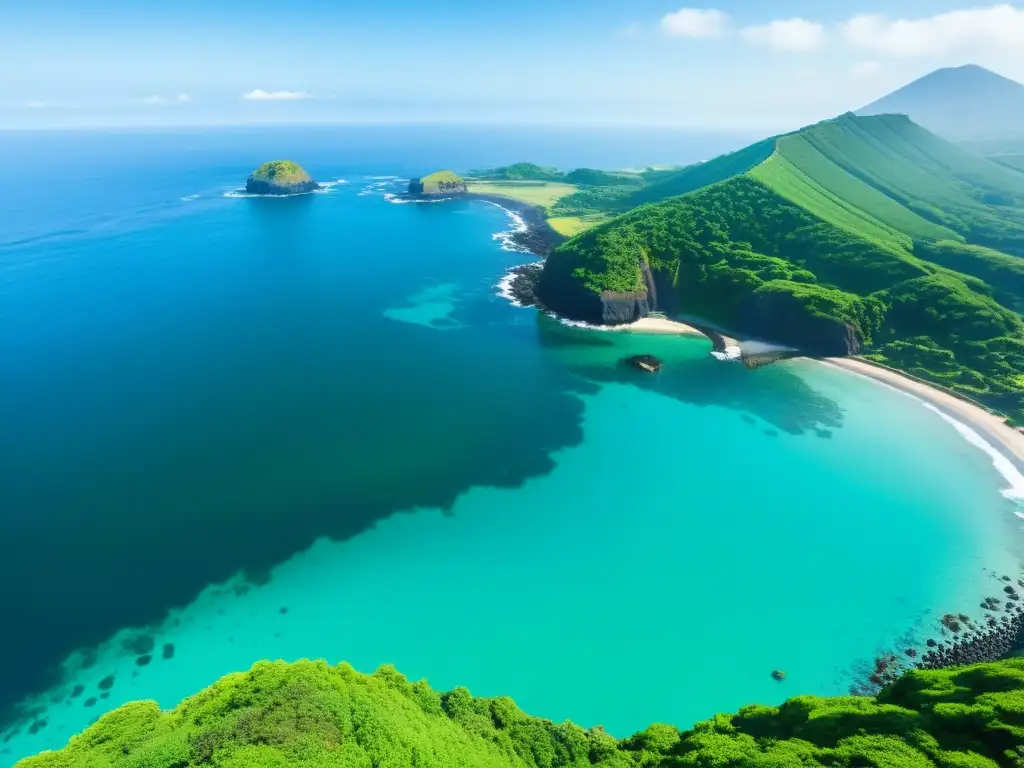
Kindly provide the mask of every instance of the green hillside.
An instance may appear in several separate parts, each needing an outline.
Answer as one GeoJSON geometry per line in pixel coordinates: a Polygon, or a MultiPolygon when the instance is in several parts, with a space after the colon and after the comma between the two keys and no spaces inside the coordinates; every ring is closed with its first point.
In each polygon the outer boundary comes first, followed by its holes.
{"type": "Polygon", "coordinates": [[[661,310],[694,312],[740,331],[787,342],[817,354],[861,353],[954,389],[1020,419],[1024,415],[1024,279],[1024,176],[939,139],[901,116],[860,117],[845,115],[672,174],[646,186],[628,199],[652,201],[570,240],[549,258],[539,284],[540,297],[550,308],[590,322],[603,322],[603,310],[620,298],[646,294],[641,265],[651,267],[661,310]]]}
{"type": "Polygon", "coordinates": [[[935,671],[910,671],[874,698],[800,696],[778,707],[750,705],[733,715],[720,714],[685,731],[659,723],[619,741],[598,727],[588,730],[568,722],[557,724],[524,714],[509,698],[474,698],[464,687],[438,694],[423,681],[411,683],[392,668],[382,668],[372,675],[361,675],[345,664],[333,668],[322,662],[260,662],[249,672],[227,676],[169,712],[161,712],[154,702],[132,702],[106,715],[62,749],[22,760],[17,768],[190,768],[209,765],[224,768],[357,768],[559,768],[597,766],[604,768],[818,768],[1022,768],[1024,759],[1024,659],[935,671]]]}

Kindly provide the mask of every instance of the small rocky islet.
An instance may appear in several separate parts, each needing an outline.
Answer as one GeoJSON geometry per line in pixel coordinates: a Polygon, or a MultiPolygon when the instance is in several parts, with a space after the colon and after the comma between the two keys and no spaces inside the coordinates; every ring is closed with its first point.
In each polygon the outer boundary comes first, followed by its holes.
{"type": "Polygon", "coordinates": [[[251,173],[247,180],[245,190],[246,194],[282,196],[309,193],[317,190],[321,187],[299,164],[289,160],[279,160],[264,163],[251,173]]]}

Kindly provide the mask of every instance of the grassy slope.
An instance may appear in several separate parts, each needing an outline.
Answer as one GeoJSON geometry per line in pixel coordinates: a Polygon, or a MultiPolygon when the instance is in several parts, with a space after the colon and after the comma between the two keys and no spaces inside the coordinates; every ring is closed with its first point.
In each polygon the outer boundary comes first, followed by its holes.
{"type": "Polygon", "coordinates": [[[1024,155],[1004,155],[991,157],[989,159],[1003,166],[1019,172],[1024,173],[1024,155]]]}
{"type": "Polygon", "coordinates": [[[595,765],[610,768],[673,766],[677,768],[792,768],[824,766],[835,768],[1022,768],[1024,762],[1024,659],[937,671],[912,671],[873,698],[801,696],[778,707],[750,706],[733,715],[720,714],[684,732],[658,723],[625,740],[616,740],[599,728],[586,730],[570,723],[556,724],[523,714],[509,698],[474,698],[463,688],[437,694],[425,682],[411,683],[390,667],[365,677],[346,665],[331,667],[322,662],[262,662],[248,672],[227,676],[170,712],[160,712],[154,702],[132,702],[104,716],[62,750],[28,758],[18,768],[186,768],[209,765],[231,768],[362,766],[369,768],[452,767],[456,766],[554,768],[595,765]]]}
{"type": "Polygon", "coordinates": [[[252,173],[253,178],[263,181],[271,181],[281,184],[293,184],[312,180],[309,174],[299,165],[293,161],[287,160],[265,162],[252,173]]]}
{"type": "MultiPolygon", "coordinates": [[[[833,317],[852,326],[873,346],[868,350],[875,358],[956,389],[1018,418],[1024,416],[1024,324],[1014,311],[1024,307],[1024,260],[986,246],[995,243],[1011,249],[1024,242],[1024,178],[938,139],[901,116],[855,117],[847,115],[665,177],[640,192],[647,197],[722,176],[773,149],[761,162],[698,191],[639,208],[568,243],[549,260],[553,286],[568,278],[596,292],[636,290],[640,285],[638,262],[642,258],[672,279],[683,307],[743,328],[744,311],[761,296],[785,294],[812,316],[833,317]]],[[[795,336],[794,322],[776,330],[795,336]]]]}

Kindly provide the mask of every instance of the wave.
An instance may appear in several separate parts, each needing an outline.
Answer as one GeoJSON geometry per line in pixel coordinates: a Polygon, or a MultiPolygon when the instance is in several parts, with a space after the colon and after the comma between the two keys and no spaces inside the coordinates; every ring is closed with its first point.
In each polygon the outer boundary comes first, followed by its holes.
{"type": "Polygon", "coordinates": [[[487,200],[479,201],[494,206],[505,212],[510,218],[512,225],[512,229],[495,233],[492,237],[499,242],[502,250],[513,252],[519,252],[530,253],[529,249],[521,245],[515,241],[514,236],[525,232],[529,230],[529,226],[520,213],[505,207],[493,201],[487,200]]]}
{"type": "Polygon", "coordinates": [[[536,261],[517,265],[510,267],[495,286],[498,290],[496,295],[506,300],[513,306],[522,308],[526,306],[519,301],[512,293],[512,284],[518,273],[521,268],[543,263],[542,261],[536,261]]]}
{"type": "Polygon", "coordinates": [[[190,194],[180,198],[181,201],[186,202],[193,201],[199,198],[201,196],[198,194],[190,194]]]}
{"type": "Polygon", "coordinates": [[[445,202],[454,199],[452,198],[422,199],[400,198],[398,195],[390,193],[386,193],[382,196],[390,203],[397,204],[428,204],[445,202]]]}
{"type": "Polygon", "coordinates": [[[1024,477],[1011,460],[968,425],[956,419],[932,404],[921,400],[922,404],[930,410],[936,413],[956,429],[964,439],[987,454],[991,458],[994,468],[1009,482],[1009,487],[1001,491],[1004,497],[1013,501],[1020,509],[1014,512],[1018,518],[1024,519],[1024,477]]]}
{"type": "Polygon", "coordinates": [[[717,351],[713,350],[710,354],[717,359],[725,361],[737,361],[742,359],[742,350],[739,346],[729,345],[725,347],[724,351],[717,351]]]}

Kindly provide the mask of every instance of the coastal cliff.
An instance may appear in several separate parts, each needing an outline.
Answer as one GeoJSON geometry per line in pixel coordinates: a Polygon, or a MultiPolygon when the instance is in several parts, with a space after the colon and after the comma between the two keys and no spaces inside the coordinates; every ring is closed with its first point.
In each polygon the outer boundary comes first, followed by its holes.
{"type": "Polygon", "coordinates": [[[292,161],[283,160],[263,163],[248,177],[245,189],[248,194],[273,195],[281,196],[306,193],[314,191],[320,186],[301,166],[292,161]]]}

